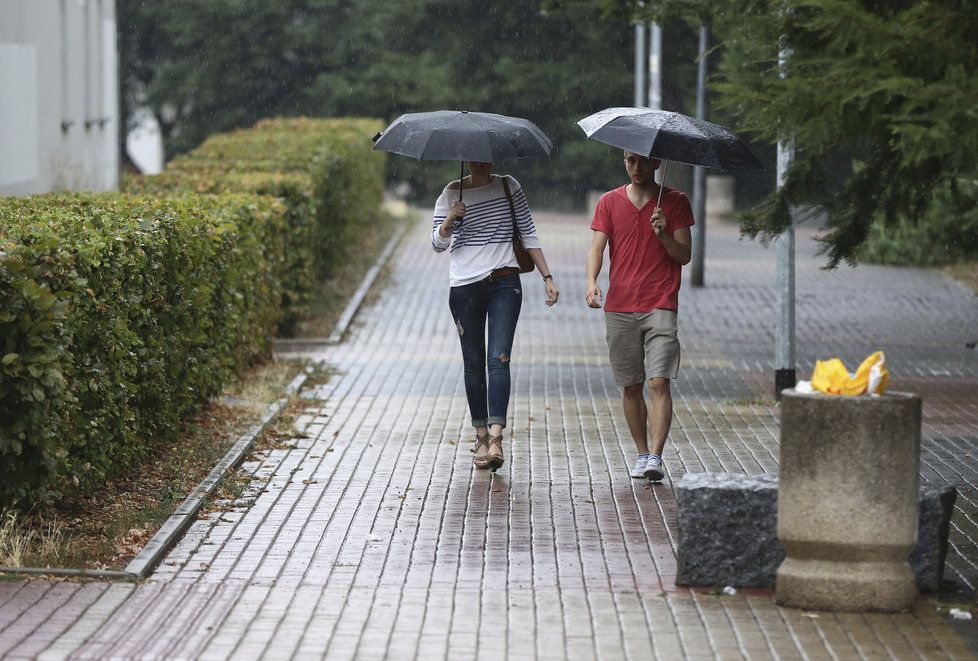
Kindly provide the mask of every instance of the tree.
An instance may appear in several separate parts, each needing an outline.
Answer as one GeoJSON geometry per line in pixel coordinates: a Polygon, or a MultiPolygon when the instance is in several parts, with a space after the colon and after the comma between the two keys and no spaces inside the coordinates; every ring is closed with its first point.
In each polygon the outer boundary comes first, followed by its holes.
{"type": "MultiPolygon", "coordinates": [[[[559,145],[550,161],[507,164],[526,186],[535,205],[577,204],[587,188],[604,188],[621,178],[619,164],[606,147],[585,142],[575,121],[603,106],[626,104],[631,94],[631,47],[628,26],[601,21],[598,7],[582,4],[558,15],[545,12],[536,0],[502,3],[491,0],[422,0],[383,4],[368,0],[184,0],[162,3],[145,0],[120,0],[120,39],[132,60],[122,71],[128,99],[152,108],[162,124],[169,156],[196,146],[208,133],[244,126],[268,115],[367,115],[392,120],[404,112],[451,108],[492,111],[531,118],[559,145]]],[[[391,175],[411,182],[416,197],[429,201],[432,192],[458,173],[457,164],[416,164],[402,158],[391,158],[391,175]]]]}
{"type": "MultiPolygon", "coordinates": [[[[711,4],[712,23],[719,37],[721,60],[714,86],[718,104],[735,119],[738,128],[771,143],[794,137],[798,149],[784,185],[743,215],[742,228],[747,235],[771,238],[781,233],[791,221],[790,208],[807,207],[824,210],[829,214],[829,231],[820,238],[830,267],[854,261],[875,220],[885,227],[921,222],[945,188],[956,196],[957,181],[978,179],[978,84],[972,73],[978,66],[978,47],[974,38],[978,25],[978,7],[970,0],[720,0],[711,4]],[[785,78],[778,77],[778,51],[782,45],[791,49],[785,78]]],[[[685,15],[693,4],[675,0],[656,5],[656,10],[671,15],[685,15]]],[[[605,0],[606,9],[624,12],[641,11],[635,1],[605,0]]]]}

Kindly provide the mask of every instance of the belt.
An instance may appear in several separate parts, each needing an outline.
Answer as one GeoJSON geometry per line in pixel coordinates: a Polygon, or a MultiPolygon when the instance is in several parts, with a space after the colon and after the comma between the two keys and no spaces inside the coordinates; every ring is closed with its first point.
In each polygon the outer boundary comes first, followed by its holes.
{"type": "Polygon", "coordinates": [[[494,282],[504,277],[520,273],[520,269],[517,267],[505,267],[491,271],[491,273],[483,279],[483,282],[494,282]]]}

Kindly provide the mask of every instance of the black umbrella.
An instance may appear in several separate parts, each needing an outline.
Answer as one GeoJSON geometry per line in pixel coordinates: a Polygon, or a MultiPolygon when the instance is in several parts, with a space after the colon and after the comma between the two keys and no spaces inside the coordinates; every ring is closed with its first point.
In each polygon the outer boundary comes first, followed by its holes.
{"type": "MultiPolygon", "coordinates": [[[[549,157],[554,144],[538,127],[529,120],[490,113],[442,110],[430,112],[404,114],[375,137],[374,149],[407,156],[420,160],[462,160],[462,177],[465,161],[489,163],[540,156],[549,157]]],[[[459,201],[463,197],[460,184],[459,201]]]]}
{"type": "Polygon", "coordinates": [[[745,144],[728,129],[723,126],[674,112],[647,108],[617,107],[604,109],[577,122],[588,138],[641,155],[666,161],[675,161],[693,165],[722,169],[741,168],[764,168],[745,144]]]}

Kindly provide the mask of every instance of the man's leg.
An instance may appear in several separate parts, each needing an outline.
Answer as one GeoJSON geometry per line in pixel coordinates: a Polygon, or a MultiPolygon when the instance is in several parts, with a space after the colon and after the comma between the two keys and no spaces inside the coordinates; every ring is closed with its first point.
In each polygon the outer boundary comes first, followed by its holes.
{"type": "Polygon", "coordinates": [[[657,482],[665,477],[662,455],[671,425],[673,404],[672,400],[670,379],[677,377],[680,359],[680,347],[678,337],[677,316],[675,311],[656,309],[651,313],[640,317],[645,343],[645,372],[648,379],[650,402],[648,409],[648,424],[651,434],[651,451],[647,461],[644,473],[647,478],[657,482]]]}
{"type": "MultiPolygon", "coordinates": [[[[673,405],[670,386],[670,379],[658,377],[649,380],[650,402],[648,409],[648,423],[651,434],[651,454],[661,457],[671,424],[673,409],[673,405]]],[[[631,429],[631,422],[628,423],[631,429]]]]}
{"type": "Polygon", "coordinates": [[[649,452],[647,440],[647,422],[649,415],[644,396],[644,383],[624,387],[623,406],[625,418],[638,453],[642,455],[649,452]]]}
{"type": "Polygon", "coordinates": [[[623,409],[626,421],[637,450],[637,455],[634,465],[629,472],[630,478],[641,479],[645,477],[645,468],[648,456],[647,429],[648,412],[644,394],[646,374],[643,362],[644,353],[643,338],[634,313],[606,312],[606,337],[609,349],[609,358],[614,374],[616,384],[623,388],[623,409]]]}

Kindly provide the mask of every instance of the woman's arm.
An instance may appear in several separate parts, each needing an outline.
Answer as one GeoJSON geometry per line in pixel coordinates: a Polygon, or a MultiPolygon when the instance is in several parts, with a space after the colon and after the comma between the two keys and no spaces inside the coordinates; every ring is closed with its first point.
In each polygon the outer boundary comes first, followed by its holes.
{"type": "Polygon", "coordinates": [[[431,243],[435,252],[443,252],[450,246],[453,226],[456,219],[464,215],[465,208],[463,204],[457,200],[450,203],[447,199],[447,195],[443,192],[436,202],[433,214],[433,224],[431,234],[431,243]]]}
{"type": "Polygon", "coordinates": [[[465,204],[458,200],[453,201],[449,212],[445,219],[438,228],[439,234],[443,239],[449,238],[451,236],[453,224],[457,218],[463,217],[465,212],[465,204]]]}
{"type": "Polygon", "coordinates": [[[542,248],[528,248],[527,251],[537,269],[544,278],[545,290],[547,294],[546,305],[551,306],[555,304],[559,297],[559,291],[555,284],[543,252],[542,248]]]}

